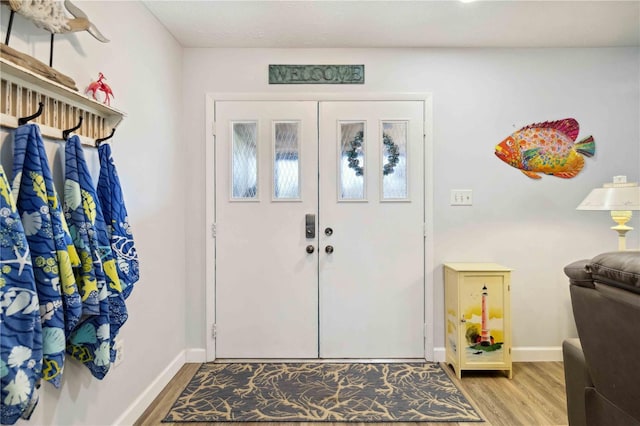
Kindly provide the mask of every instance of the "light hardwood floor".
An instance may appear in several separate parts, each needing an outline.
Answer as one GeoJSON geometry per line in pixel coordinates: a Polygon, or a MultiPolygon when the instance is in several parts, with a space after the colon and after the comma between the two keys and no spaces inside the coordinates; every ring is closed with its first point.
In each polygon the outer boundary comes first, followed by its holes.
{"type": "MultiPolygon", "coordinates": [[[[563,365],[559,362],[538,362],[534,363],[513,363],[513,379],[508,379],[502,372],[482,371],[464,371],[462,380],[457,379],[450,368],[445,366],[450,376],[485,419],[487,423],[428,423],[435,426],[469,426],[490,424],[496,426],[535,426],[568,425],[567,419],[563,365]]],[[[161,423],[171,406],[201,364],[186,364],[136,422],[136,426],[160,425],[171,426],[179,426],[181,423],[161,423]]],[[[204,425],[212,425],[229,426],[229,423],[188,423],[189,426],[204,425]]],[[[322,423],[326,426],[354,426],[358,423],[335,423],[322,423]]],[[[233,423],[238,426],[266,426],[266,423],[233,423]]],[[[281,423],[291,426],[311,426],[312,423],[281,423]]],[[[385,423],[394,426],[417,425],[419,423],[385,423]]],[[[366,426],[373,426],[375,423],[366,423],[366,426]]]]}

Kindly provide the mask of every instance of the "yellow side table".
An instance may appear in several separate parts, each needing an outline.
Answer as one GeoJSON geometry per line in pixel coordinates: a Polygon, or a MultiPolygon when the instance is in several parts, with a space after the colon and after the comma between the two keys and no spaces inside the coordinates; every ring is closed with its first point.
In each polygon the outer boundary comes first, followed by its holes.
{"type": "Polygon", "coordinates": [[[444,263],[446,345],[446,362],[454,368],[459,379],[463,370],[504,370],[508,377],[512,378],[510,303],[510,279],[511,269],[494,263],[444,263]]]}

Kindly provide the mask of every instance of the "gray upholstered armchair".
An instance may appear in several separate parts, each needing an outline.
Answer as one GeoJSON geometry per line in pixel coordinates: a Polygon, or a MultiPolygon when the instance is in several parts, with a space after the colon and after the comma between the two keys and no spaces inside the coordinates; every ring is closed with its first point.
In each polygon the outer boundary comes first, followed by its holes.
{"type": "Polygon", "coordinates": [[[565,273],[569,277],[571,298],[579,339],[567,339],[563,345],[569,426],[624,425],[640,426],[640,251],[622,251],[601,254],[592,259],[575,262],[565,267],[565,273]]]}

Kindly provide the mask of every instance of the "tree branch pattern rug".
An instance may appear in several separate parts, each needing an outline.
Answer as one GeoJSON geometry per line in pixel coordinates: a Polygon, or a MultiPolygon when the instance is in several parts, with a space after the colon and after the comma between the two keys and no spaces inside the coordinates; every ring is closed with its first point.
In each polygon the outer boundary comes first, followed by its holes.
{"type": "Polygon", "coordinates": [[[173,405],[163,422],[275,422],[279,421],[330,422],[464,422],[484,421],[438,363],[232,363],[225,364],[205,363],[199,369],[173,405]]]}

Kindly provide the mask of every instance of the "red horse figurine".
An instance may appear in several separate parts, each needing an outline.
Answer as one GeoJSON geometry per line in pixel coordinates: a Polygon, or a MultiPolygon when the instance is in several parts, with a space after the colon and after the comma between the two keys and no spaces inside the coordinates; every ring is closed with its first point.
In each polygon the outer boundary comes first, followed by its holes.
{"type": "Polygon", "coordinates": [[[106,77],[100,72],[98,76],[98,80],[90,83],[87,89],[86,93],[92,92],[92,96],[94,100],[98,100],[96,97],[96,92],[99,90],[105,93],[105,98],[103,103],[110,106],[110,96],[113,97],[113,93],[109,85],[102,80],[106,80],[106,77]]]}

